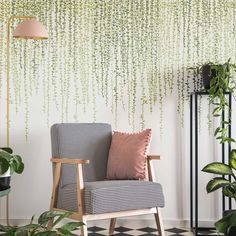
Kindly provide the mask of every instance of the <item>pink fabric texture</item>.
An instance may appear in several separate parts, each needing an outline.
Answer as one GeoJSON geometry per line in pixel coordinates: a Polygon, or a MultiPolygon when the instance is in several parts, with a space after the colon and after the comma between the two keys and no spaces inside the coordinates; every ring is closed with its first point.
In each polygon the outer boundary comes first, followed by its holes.
{"type": "Polygon", "coordinates": [[[138,133],[129,133],[113,132],[111,147],[110,146],[107,168],[107,179],[114,180],[124,179],[126,180],[131,179],[142,180],[146,178],[146,163],[147,153],[150,145],[151,137],[152,132],[150,128],[138,133]]]}

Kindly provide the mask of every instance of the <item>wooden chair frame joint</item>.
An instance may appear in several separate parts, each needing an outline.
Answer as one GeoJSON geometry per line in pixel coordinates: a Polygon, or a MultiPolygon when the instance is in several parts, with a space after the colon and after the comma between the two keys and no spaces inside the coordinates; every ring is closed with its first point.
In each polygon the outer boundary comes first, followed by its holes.
{"type": "Polygon", "coordinates": [[[89,164],[90,162],[90,160],[75,159],[74,157],[74,159],[64,158],[53,157],[52,159],[51,157],[51,162],[55,163],[70,164],[89,164]]]}
{"type": "Polygon", "coordinates": [[[148,161],[155,160],[161,160],[161,159],[160,155],[147,155],[147,159],[148,161]]]}

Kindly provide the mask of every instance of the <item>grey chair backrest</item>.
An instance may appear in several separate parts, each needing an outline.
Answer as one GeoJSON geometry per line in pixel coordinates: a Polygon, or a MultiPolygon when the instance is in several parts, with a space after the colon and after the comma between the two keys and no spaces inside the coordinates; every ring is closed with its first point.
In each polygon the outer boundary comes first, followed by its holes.
{"type": "MultiPolygon", "coordinates": [[[[52,155],[54,157],[62,158],[81,159],[90,160],[90,164],[83,165],[84,180],[89,182],[94,181],[104,180],[106,176],[106,169],[109,150],[111,144],[112,132],[111,125],[103,123],[63,123],[59,124],[54,124],[51,128],[51,133],[52,155]]],[[[76,170],[74,165],[62,165],[61,182],[64,187],[64,185],[71,184],[76,182],[76,170]]]]}

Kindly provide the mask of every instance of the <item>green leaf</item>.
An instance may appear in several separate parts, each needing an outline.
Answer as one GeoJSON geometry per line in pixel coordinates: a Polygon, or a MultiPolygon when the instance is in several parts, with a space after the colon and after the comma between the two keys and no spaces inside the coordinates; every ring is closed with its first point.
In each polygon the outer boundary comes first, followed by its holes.
{"type": "Polygon", "coordinates": [[[65,213],[54,211],[47,211],[43,213],[39,216],[38,223],[43,226],[46,226],[47,224],[50,220],[54,220],[55,217],[60,217],[61,215],[65,216],[69,213],[65,212],[65,213]]]}
{"type": "Polygon", "coordinates": [[[215,82],[216,84],[217,77],[213,77],[215,78],[212,78],[210,82],[210,86],[211,88],[215,87],[215,82]]]}
{"type": "Polygon", "coordinates": [[[0,225],[0,232],[7,232],[13,229],[14,229],[14,227],[8,226],[0,225]]]}
{"type": "Polygon", "coordinates": [[[226,142],[230,143],[235,142],[235,139],[227,137],[223,140],[226,142]]]}
{"type": "Polygon", "coordinates": [[[62,213],[55,221],[52,226],[54,227],[55,226],[65,218],[69,217],[72,213],[70,212],[64,212],[66,213],[62,213]]]}
{"type": "Polygon", "coordinates": [[[42,231],[44,232],[39,232],[34,234],[34,236],[57,236],[62,234],[59,234],[55,231],[42,231]]]}
{"type": "Polygon", "coordinates": [[[207,192],[209,193],[214,191],[220,188],[230,184],[230,181],[224,178],[220,177],[216,177],[209,181],[206,187],[207,192]]]}
{"type": "Polygon", "coordinates": [[[55,219],[53,218],[56,217],[56,213],[53,211],[47,211],[43,213],[39,216],[38,221],[39,224],[46,227],[47,224],[49,220],[55,219]]]}
{"type": "Polygon", "coordinates": [[[17,169],[19,167],[22,162],[22,158],[18,155],[14,155],[13,157],[13,161],[16,162],[17,166],[17,169]]]}
{"type": "Polygon", "coordinates": [[[223,188],[223,194],[228,197],[233,198],[234,198],[236,194],[236,190],[233,184],[229,185],[228,185],[223,188]]]}
{"type": "Polygon", "coordinates": [[[204,172],[216,174],[225,175],[232,175],[233,173],[230,167],[230,166],[227,165],[219,162],[214,162],[212,163],[211,163],[205,166],[202,170],[204,172]]]}
{"type": "Polygon", "coordinates": [[[13,150],[9,147],[1,147],[0,149],[1,149],[10,154],[14,153],[13,152],[13,150]]]}
{"type": "Polygon", "coordinates": [[[219,106],[221,104],[213,101],[212,104],[215,105],[219,106]]]}
{"type": "Polygon", "coordinates": [[[221,128],[219,127],[217,127],[214,133],[214,137],[215,136],[220,132],[221,128]]]}
{"type": "Polygon", "coordinates": [[[21,174],[24,170],[24,163],[20,163],[19,165],[15,170],[15,171],[17,174],[21,174]]]}
{"type": "Polygon", "coordinates": [[[214,107],[213,113],[217,113],[217,112],[221,111],[221,107],[219,106],[215,108],[214,107]]]}
{"type": "Polygon", "coordinates": [[[3,151],[0,151],[0,158],[3,158],[7,160],[8,161],[10,161],[12,157],[12,155],[7,152],[3,151]]]}
{"type": "Polygon", "coordinates": [[[80,222],[71,222],[67,223],[60,228],[63,229],[70,231],[78,230],[80,227],[84,225],[84,223],[80,222]]]}
{"type": "Polygon", "coordinates": [[[25,230],[19,229],[21,230],[17,230],[14,235],[15,236],[29,236],[29,232],[26,230],[25,230]]]}
{"type": "Polygon", "coordinates": [[[30,224],[34,224],[33,223],[35,216],[34,214],[31,218],[30,223],[30,224]]]}
{"type": "Polygon", "coordinates": [[[2,175],[8,170],[10,166],[9,167],[9,163],[5,158],[1,158],[0,156],[0,175],[2,175]]]}
{"type": "Polygon", "coordinates": [[[232,225],[234,225],[236,221],[236,211],[232,211],[232,212],[221,219],[215,223],[215,226],[218,232],[226,234],[228,233],[231,226],[232,225]]]}
{"type": "Polygon", "coordinates": [[[11,163],[10,166],[10,172],[11,176],[15,171],[16,167],[16,164],[15,163],[11,163]]]}
{"type": "Polygon", "coordinates": [[[215,94],[215,93],[217,89],[214,85],[213,87],[212,87],[209,89],[208,90],[209,94],[215,94]]]}
{"type": "Polygon", "coordinates": [[[232,150],[231,152],[230,159],[229,164],[230,162],[230,167],[236,170],[236,150],[232,150]]]}
{"type": "Polygon", "coordinates": [[[36,224],[29,224],[27,225],[22,226],[18,227],[17,226],[17,230],[26,230],[30,231],[40,228],[40,225],[36,224]]]}
{"type": "Polygon", "coordinates": [[[65,229],[59,228],[58,228],[57,230],[61,233],[61,235],[70,236],[74,236],[76,235],[65,229]]]}
{"type": "Polygon", "coordinates": [[[228,124],[229,126],[230,122],[228,121],[222,121],[223,124],[228,124]]]}

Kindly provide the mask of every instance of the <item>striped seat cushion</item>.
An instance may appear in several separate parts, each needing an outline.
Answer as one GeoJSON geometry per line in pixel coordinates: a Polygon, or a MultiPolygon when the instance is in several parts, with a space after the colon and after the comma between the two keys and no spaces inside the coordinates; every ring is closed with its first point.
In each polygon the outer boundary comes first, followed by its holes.
{"type": "MultiPolygon", "coordinates": [[[[145,181],[129,180],[123,180],[119,181],[116,180],[112,181],[85,182],[85,206],[86,214],[97,214],[130,210],[149,208],[156,207],[164,207],[164,198],[162,188],[159,183],[145,181]]],[[[60,191],[58,206],[66,210],[77,211],[76,198],[76,185],[74,184],[64,186],[60,191]]]]}

